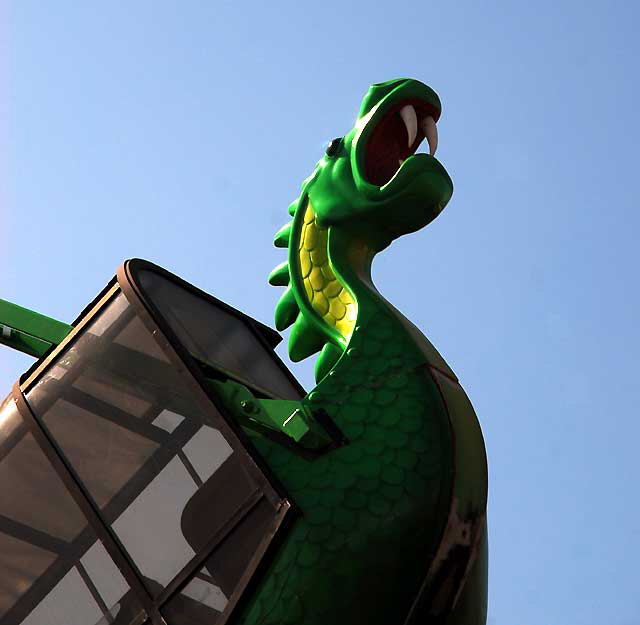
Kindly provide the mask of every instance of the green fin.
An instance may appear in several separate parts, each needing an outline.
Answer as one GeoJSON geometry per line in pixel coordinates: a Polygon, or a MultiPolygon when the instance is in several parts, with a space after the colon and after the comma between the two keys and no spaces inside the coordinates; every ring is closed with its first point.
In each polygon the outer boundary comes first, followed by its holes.
{"type": "Polygon", "coordinates": [[[319,351],[322,349],[327,340],[322,333],[307,321],[301,313],[296,320],[289,337],[288,350],[290,358],[294,362],[298,362],[319,351]]]}
{"type": "Polygon", "coordinates": [[[275,323],[277,331],[282,331],[295,322],[299,312],[299,308],[294,296],[293,289],[289,286],[284,292],[277,303],[275,311],[275,323]]]}
{"type": "Polygon", "coordinates": [[[288,247],[292,226],[292,222],[289,222],[279,230],[276,234],[274,238],[274,245],[280,248],[284,248],[288,247]]]}
{"type": "Polygon", "coordinates": [[[327,343],[322,350],[315,364],[315,375],[316,383],[320,382],[320,380],[326,376],[331,369],[336,364],[343,352],[341,348],[331,343],[327,343]]]}
{"type": "Polygon", "coordinates": [[[288,264],[289,263],[285,261],[274,268],[269,275],[268,282],[273,286],[288,286],[290,279],[288,264]]]}
{"type": "Polygon", "coordinates": [[[299,196],[289,205],[288,210],[289,215],[294,216],[300,200],[299,196]]]}

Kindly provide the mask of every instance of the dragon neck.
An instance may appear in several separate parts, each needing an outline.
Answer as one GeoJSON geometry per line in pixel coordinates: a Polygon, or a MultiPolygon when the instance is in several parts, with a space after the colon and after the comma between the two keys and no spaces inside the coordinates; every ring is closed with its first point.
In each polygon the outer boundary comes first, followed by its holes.
{"type": "Polygon", "coordinates": [[[281,331],[292,325],[289,341],[289,355],[293,361],[298,361],[320,352],[315,368],[316,378],[318,382],[331,371],[336,374],[351,363],[356,354],[367,350],[377,340],[384,342],[390,340],[402,346],[407,366],[422,362],[434,350],[422,333],[388,303],[375,288],[371,278],[371,266],[375,254],[389,244],[388,235],[365,222],[324,226],[318,219],[307,194],[291,205],[293,220],[279,231],[275,239],[276,246],[288,248],[288,261],[276,267],[270,276],[270,283],[279,286],[287,286],[276,307],[276,327],[281,331]]]}
{"type": "Polygon", "coordinates": [[[311,202],[307,201],[303,207],[299,225],[300,233],[297,245],[293,251],[295,255],[303,288],[300,295],[321,330],[329,341],[342,348],[346,348],[352,336],[358,317],[358,294],[361,284],[358,274],[349,270],[348,253],[352,245],[352,241],[347,241],[347,248],[343,244],[335,228],[326,228],[319,224],[311,202]]]}
{"type": "Polygon", "coordinates": [[[307,200],[300,208],[296,224],[299,235],[290,248],[290,266],[298,268],[297,296],[302,314],[323,337],[324,346],[316,364],[316,377],[319,381],[330,369],[337,373],[338,362],[345,366],[353,357],[343,357],[347,351],[352,355],[359,353],[373,323],[377,331],[397,338],[402,335],[410,340],[411,331],[405,325],[406,320],[378,292],[371,279],[371,267],[374,256],[380,248],[379,241],[375,241],[378,234],[359,225],[350,227],[344,225],[324,227],[319,224],[311,202],[307,200]]]}

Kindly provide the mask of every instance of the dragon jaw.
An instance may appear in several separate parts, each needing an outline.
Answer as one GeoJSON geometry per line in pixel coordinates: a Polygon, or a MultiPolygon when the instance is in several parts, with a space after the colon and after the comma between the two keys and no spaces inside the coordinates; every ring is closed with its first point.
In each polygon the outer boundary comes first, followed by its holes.
{"type": "Polygon", "coordinates": [[[409,79],[400,79],[372,86],[364,99],[354,128],[344,136],[338,145],[321,159],[311,177],[304,182],[303,193],[307,192],[322,226],[329,226],[352,224],[366,230],[366,224],[374,225],[379,237],[387,239],[380,249],[396,238],[424,227],[440,213],[452,195],[453,185],[446,171],[433,154],[415,153],[428,133],[431,152],[435,152],[437,137],[435,126],[441,114],[440,102],[435,92],[422,83],[409,79]]]}

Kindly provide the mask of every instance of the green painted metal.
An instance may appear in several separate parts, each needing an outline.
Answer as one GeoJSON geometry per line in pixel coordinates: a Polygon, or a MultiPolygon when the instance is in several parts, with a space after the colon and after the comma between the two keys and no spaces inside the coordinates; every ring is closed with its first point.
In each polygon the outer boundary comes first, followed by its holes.
{"type": "MultiPolygon", "coordinates": [[[[416,80],[400,79],[372,86],[365,97],[355,125],[342,139],[333,141],[289,209],[292,220],[276,234],[275,246],[288,249],[288,262],[278,266],[269,277],[271,284],[287,287],[276,308],[276,325],[280,331],[292,325],[288,350],[293,361],[321,352],[316,363],[317,385],[301,402],[311,412],[324,409],[350,442],[311,460],[262,437],[254,439],[257,447],[302,512],[235,622],[242,625],[372,625],[409,624],[484,625],[486,618],[487,577],[486,521],[487,469],[483,438],[473,408],[450,368],[423,334],[379,294],[371,279],[372,258],[398,237],[424,227],[440,214],[452,195],[453,185],[443,166],[430,154],[412,154],[427,133],[434,143],[434,126],[440,114],[440,100],[430,88],[416,80]]],[[[401,278],[422,293],[427,290],[430,269],[418,260],[401,278]]]]}
{"type": "Polygon", "coordinates": [[[240,424],[249,429],[262,434],[276,433],[283,434],[305,449],[312,451],[318,451],[328,447],[332,444],[332,440],[303,405],[299,402],[292,400],[278,400],[255,398],[246,386],[229,379],[225,381],[215,380],[206,380],[209,387],[223,402],[229,416],[233,416],[240,424]]]}
{"type": "Polygon", "coordinates": [[[59,344],[74,327],[4,300],[0,299],[0,343],[17,350],[38,358],[44,355],[51,346],[59,344]]]}

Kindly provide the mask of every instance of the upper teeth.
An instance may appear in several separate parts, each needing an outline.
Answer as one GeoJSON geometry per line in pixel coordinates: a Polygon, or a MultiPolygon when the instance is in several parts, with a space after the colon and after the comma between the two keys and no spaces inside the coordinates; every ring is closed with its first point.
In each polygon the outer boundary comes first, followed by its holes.
{"type": "MultiPolygon", "coordinates": [[[[415,109],[412,105],[405,105],[400,111],[400,115],[406,127],[408,138],[408,148],[411,148],[416,139],[418,126],[417,115],[415,109]]],[[[435,120],[430,116],[421,119],[420,126],[429,144],[429,154],[434,155],[436,151],[438,143],[438,135],[435,120]]]]}
{"type": "Polygon", "coordinates": [[[429,154],[434,155],[436,151],[438,143],[438,136],[437,127],[434,118],[430,116],[423,119],[421,123],[421,127],[427,139],[429,146],[429,154]]]}
{"type": "Polygon", "coordinates": [[[405,105],[400,111],[400,115],[404,122],[408,133],[408,147],[412,146],[417,135],[417,117],[415,109],[412,105],[405,105]]]}

